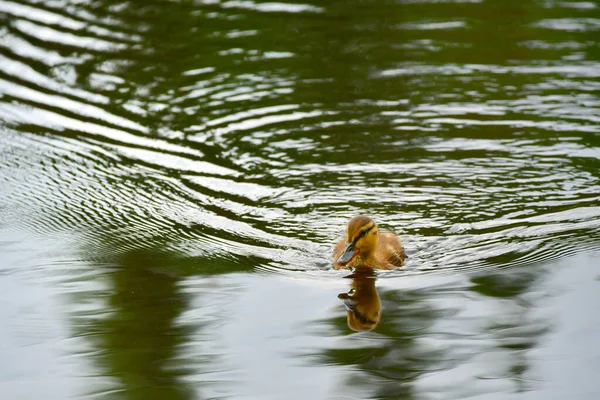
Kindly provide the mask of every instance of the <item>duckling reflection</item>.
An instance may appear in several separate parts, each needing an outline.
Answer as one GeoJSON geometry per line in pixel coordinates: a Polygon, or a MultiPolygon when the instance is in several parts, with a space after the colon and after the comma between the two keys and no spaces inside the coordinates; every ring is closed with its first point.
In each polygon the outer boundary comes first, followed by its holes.
{"type": "Polygon", "coordinates": [[[349,328],[355,331],[369,331],[373,329],[378,325],[381,315],[381,306],[380,299],[375,284],[376,275],[373,269],[368,267],[359,267],[351,274],[344,278],[352,278],[351,288],[348,293],[340,293],[338,296],[344,303],[347,309],[347,321],[349,328]]]}

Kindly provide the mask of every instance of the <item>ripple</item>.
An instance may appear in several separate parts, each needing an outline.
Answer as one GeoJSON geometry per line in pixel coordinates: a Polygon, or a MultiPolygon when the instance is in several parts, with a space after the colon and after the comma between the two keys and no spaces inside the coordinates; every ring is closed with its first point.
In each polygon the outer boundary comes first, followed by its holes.
{"type": "Polygon", "coordinates": [[[461,21],[449,21],[445,22],[430,22],[412,23],[408,23],[402,24],[398,26],[399,29],[414,30],[446,30],[451,29],[462,28],[466,27],[465,22],[461,21]]]}
{"type": "Polygon", "coordinates": [[[539,27],[556,30],[571,32],[578,32],[593,31],[600,30],[600,19],[588,18],[566,18],[562,19],[553,19],[543,20],[538,22],[533,25],[539,27]]]}
{"type": "MultiPolygon", "coordinates": [[[[292,386],[313,382],[314,399],[335,395],[370,398],[449,397],[505,397],[510,393],[534,393],[543,380],[533,382],[527,370],[547,339],[564,328],[537,314],[556,310],[548,301],[577,287],[560,275],[557,285],[543,286],[547,277],[584,266],[591,294],[596,271],[573,258],[582,253],[596,254],[600,241],[600,144],[597,139],[599,118],[598,7],[590,2],[484,2],[480,0],[416,0],[318,3],[199,0],[191,2],[140,2],[0,0],[0,167],[1,275],[29,279],[49,290],[61,309],[54,321],[70,320],[52,364],[78,366],[64,376],[82,383],[83,389],[53,397],[110,394],[168,397],[269,397],[277,371],[295,371],[278,380],[275,390],[284,399],[292,386]],[[382,230],[398,233],[409,255],[405,268],[378,273],[377,287],[384,312],[376,331],[347,335],[346,315],[334,293],[349,284],[346,272],[331,269],[332,246],[344,235],[348,220],[359,213],[371,215],[382,230]]],[[[37,350],[16,340],[13,359],[37,350]]],[[[43,383],[37,370],[16,384],[43,383]]],[[[49,328],[22,318],[16,328],[49,328]]],[[[17,284],[24,295],[9,293],[9,300],[36,293],[17,284]]]]}
{"type": "MultiPolygon", "coordinates": [[[[467,13],[457,18],[431,13],[391,18],[385,29],[366,13],[363,20],[344,25],[349,43],[338,45],[317,35],[331,21],[322,17],[341,10],[296,3],[257,3],[250,1],[202,2],[189,6],[190,19],[171,26],[175,36],[195,40],[176,44],[164,34],[151,12],[135,13],[127,4],[101,9],[65,2],[68,7],[1,1],[0,10],[12,18],[1,38],[0,112],[9,140],[3,142],[4,190],[2,212],[38,234],[75,230],[110,255],[155,245],[212,262],[238,262],[242,268],[284,272],[328,269],[330,249],[352,214],[371,214],[383,228],[401,233],[410,252],[409,271],[465,271],[514,266],[571,255],[574,236],[586,243],[596,241],[598,180],[591,163],[598,159],[598,147],[589,137],[598,132],[600,102],[594,92],[599,69],[592,57],[572,58],[594,48],[589,39],[550,37],[548,31],[593,32],[596,17],[571,15],[559,19],[543,13],[522,23],[529,33],[510,43],[506,59],[487,62],[483,45],[465,37],[477,31],[477,21],[467,13]],[[522,57],[522,49],[551,53],[535,53],[547,59],[522,57]],[[261,25],[244,22],[247,15],[261,16],[261,25]],[[301,35],[303,46],[296,46],[289,33],[301,35]],[[360,34],[365,45],[353,39],[360,34]]],[[[403,1],[398,6],[420,9],[435,1],[403,1]]],[[[471,9],[477,1],[450,1],[471,9]]]]}
{"type": "Polygon", "coordinates": [[[412,63],[396,68],[384,70],[373,74],[373,78],[381,78],[412,75],[428,75],[433,74],[438,75],[470,75],[477,72],[485,72],[495,74],[504,74],[508,73],[519,74],[563,74],[569,77],[580,77],[595,78],[600,76],[600,70],[596,62],[582,62],[584,63],[565,65],[547,65],[537,66],[533,65],[511,66],[490,65],[478,64],[457,65],[447,64],[442,66],[428,65],[416,63],[412,63]]]}
{"type": "Polygon", "coordinates": [[[306,4],[283,3],[273,2],[256,3],[251,1],[227,1],[220,4],[222,8],[239,8],[264,12],[275,12],[296,13],[307,12],[320,13],[325,10],[322,8],[306,4]]]}

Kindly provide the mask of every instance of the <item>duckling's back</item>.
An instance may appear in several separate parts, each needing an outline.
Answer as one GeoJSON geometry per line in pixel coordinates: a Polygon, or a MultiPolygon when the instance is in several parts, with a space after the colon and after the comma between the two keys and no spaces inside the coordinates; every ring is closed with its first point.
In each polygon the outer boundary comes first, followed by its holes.
{"type": "Polygon", "coordinates": [[[385,233],[381,233],[377,249],[376,250],[375,255],[382,269],[392,269],[398,267],[402,267],[407,256],[398,236],[392,233],[387,232],[385,233]]]}

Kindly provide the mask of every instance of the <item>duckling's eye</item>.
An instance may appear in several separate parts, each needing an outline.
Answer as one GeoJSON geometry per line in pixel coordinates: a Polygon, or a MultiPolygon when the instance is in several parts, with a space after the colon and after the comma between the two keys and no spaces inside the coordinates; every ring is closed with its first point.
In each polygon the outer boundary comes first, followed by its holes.
{"type": "Polygon", "coordinates": [[[361,231],[355,238],[353,242],[356,243],[357,241],[368,233],[372,231],[373,231],[374,225],[372,225],[367,228],[361,231]]]}

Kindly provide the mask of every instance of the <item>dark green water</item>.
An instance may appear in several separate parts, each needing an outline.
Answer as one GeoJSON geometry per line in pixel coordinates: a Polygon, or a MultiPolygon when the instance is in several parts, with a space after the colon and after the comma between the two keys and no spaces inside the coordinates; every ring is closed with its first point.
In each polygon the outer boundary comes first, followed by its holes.
{"type": "Polygon", "coordinates": [[[309,3],[242,1],[44,1],[0,0],[0,398],[5,399],[486,399],[600,399],[600,313],[600,6],[598,2],[483,0],[328,1],[309,3]],[[405,269],[380,273],[376,282],[382,307],[381,321],[372,332],[351,332],[339,293],[348,292],[352,281],[330,267],[330,253],[350,217],[369,214],[384,228],[400,233],[410,258],[405,269]]]}

